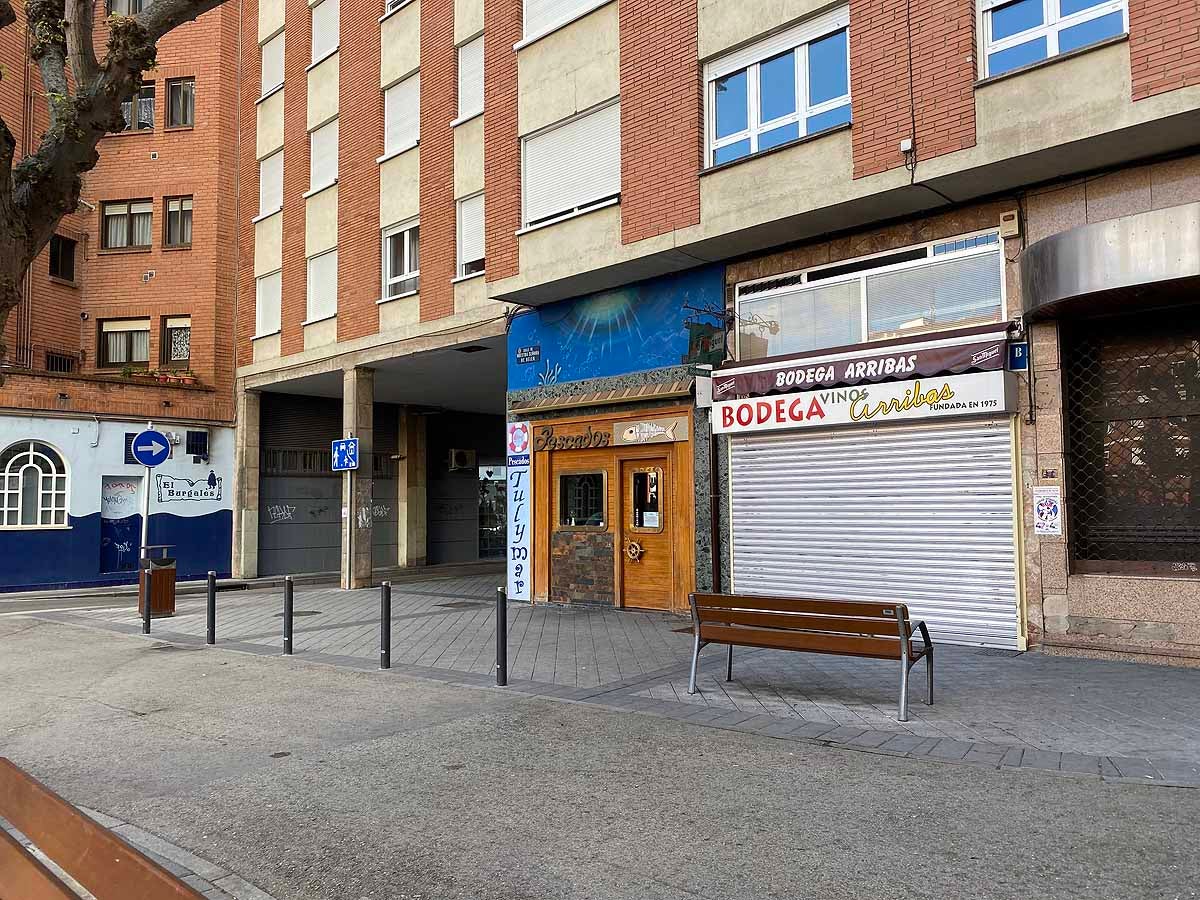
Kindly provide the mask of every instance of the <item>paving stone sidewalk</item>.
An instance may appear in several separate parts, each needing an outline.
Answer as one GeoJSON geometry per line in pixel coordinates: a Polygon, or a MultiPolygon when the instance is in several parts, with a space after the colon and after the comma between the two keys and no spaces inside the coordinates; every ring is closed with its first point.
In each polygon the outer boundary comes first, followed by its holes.
{"type": "MultiPolygon", "coordinates": [[[[275,900],[272,896],[245,879],[180,847],[134,825],[92,809],[79,807],[82,812],[114,833],[210,900],[275,900]]],[[[91,894],[45,856],[21,834],[0,817],[0,826],[36,855],[83,898],[91,898],[91,894]]]]}
{"type": "MultiPolygon", "coordinates": [[[[697,695],[685,693],[692,642],[688,620],[667,614],[509,604],[510,690],[674,718],[698,724],[904,755],[1200,786],[1200,671],[1139,664],[949,646],[938,647],[935,705],[922,703],[923,662],[914,669],[909,723],[895,721],[897,666],[888,662],[762,650],[736,650],[733,682],[724,682],[725,648],[712,646],[703,651],[697,695]]],[[[393,587],[392,660],[394,671],[482,688],[494,684],[494,606],[496,574],[408,582],[393,587]]],[[[297,655],[338,665],[375,669],[379,659],[378,591],[296,587],[294,643],[297,655]]],[[[280,590],[221,593],[218,597],[218,646],[260,654],[280,653],[282,596],[280,590]]],[[[186,598],[174,618],[155,620],[152,638],[201,647],[205,628],[203,601],[186,598]]],[[[133,609],[38,613],[43,618],[137,633],[140,625],[133,609]]]]}

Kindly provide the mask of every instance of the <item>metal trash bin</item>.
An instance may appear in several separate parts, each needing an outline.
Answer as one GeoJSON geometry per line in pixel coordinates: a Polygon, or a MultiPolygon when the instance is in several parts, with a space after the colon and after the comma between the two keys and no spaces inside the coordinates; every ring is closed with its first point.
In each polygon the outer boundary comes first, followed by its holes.
{"type": "MultiPolygon", "coordinates": [[[[177,567],[175,558],[146,556],[142,558],[139,576],[138,607],[139,615],[144,615],[146,601],[149,596],[151,618],[174,616],[175,612],[177,567]]],[[[148,549],[160,549],[165,550],[168,545],[161,546],[148,549]]]]}

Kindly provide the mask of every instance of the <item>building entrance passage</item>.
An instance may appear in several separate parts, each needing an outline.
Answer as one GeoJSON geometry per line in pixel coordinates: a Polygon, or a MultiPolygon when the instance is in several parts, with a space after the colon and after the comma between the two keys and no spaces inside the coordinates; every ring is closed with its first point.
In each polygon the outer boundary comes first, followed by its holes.
{"type": "Polygon", "coordinates": [[[669,457],[665,456],[620,460],[621,509],[620,530],[621,606],[655,609],[669,609],[673,580],[669,457]]]}

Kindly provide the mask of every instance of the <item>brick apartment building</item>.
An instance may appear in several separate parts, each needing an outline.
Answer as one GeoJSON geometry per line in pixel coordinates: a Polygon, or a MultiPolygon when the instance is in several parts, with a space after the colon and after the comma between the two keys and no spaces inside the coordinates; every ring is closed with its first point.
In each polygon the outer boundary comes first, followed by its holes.
{"type": "MultiPolygon", "coordinates": [[[[139,554],[142,494],[150,490],[149,545],[168,545],[182,578],[230,570],[234,395],[233,321],[236,289],[238,16],[232,5],[179,28],[160,43],[157,68],[147,75],[141,94],[126,105],[127,129],[101,140],[99,165],[85,177],[79,209],[64,220],[52,242],[27,273],[24,300],[9,319],[0,400],[0,590],[133,582],[139,554]],[[128,438],[151,422],[173,442],[172,457],[155,471],[150,485],[128,454],[128,438]]],[[[18,156],[32,151],[47,123],[38,70],[27,61],[23,21],[0,32],[0,111],[18,141],[18,156]]],[[[106,40],[105,7],[98,3],[95,37],[101,51],[106,40]]],[[[124,4],[113,12],[137,12],[124,4]]]]}

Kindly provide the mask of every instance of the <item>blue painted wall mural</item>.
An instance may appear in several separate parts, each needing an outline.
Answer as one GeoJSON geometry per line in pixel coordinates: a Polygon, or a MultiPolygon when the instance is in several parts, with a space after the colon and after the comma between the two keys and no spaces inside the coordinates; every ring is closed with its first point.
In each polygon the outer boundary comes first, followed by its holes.
{"type": "Polygon", "coordinates": [[[720,314],[724,308],[724,268],[716,264],[548,305],[515,316],[508,337],[508,390],[515,391],[556,383],[618,375],[690,363],[719,363],[724,356],[724,332],[720,314]]]}

